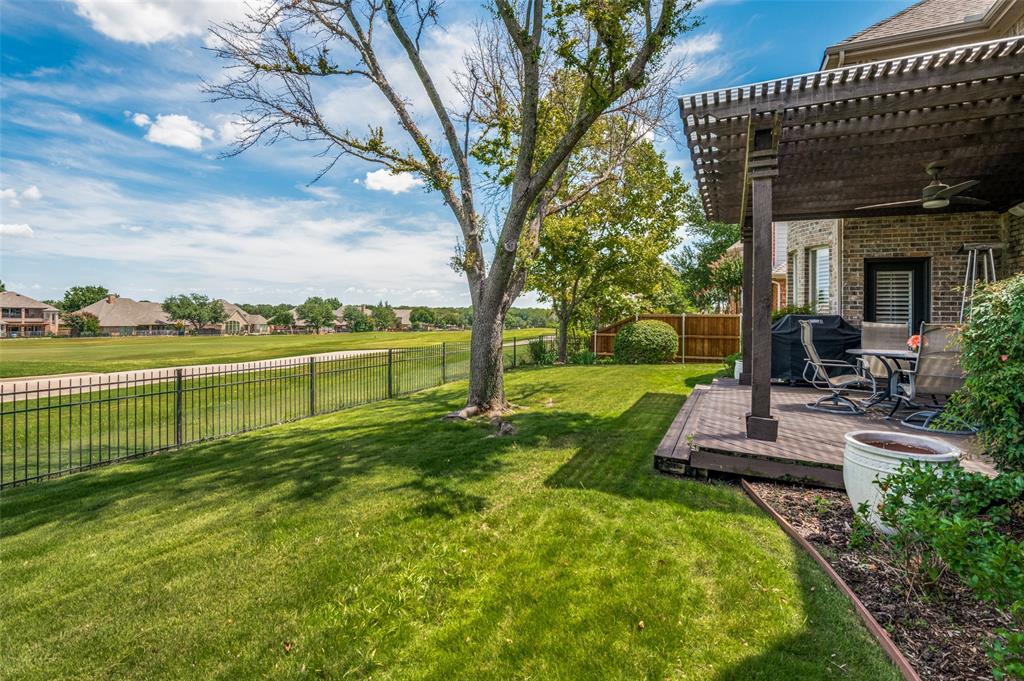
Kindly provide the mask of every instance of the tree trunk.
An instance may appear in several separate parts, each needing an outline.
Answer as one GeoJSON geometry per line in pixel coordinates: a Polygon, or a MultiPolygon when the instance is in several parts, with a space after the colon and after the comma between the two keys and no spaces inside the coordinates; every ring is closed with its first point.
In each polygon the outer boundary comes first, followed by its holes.
{"type": "Polygon", "coordinates": [[[466,407],[452,416],[460,419],[482,414],[499,413],[506,410],[508,406],[505,396],[503,377],[503,330],[506,313],[505,306],[500,303],[481,301],[474,311],[470,349],[470,378],[469,395],[466,407]]]}
{"type": "Polygon", "coordinates": [[[558,353],[559,362],[566,363],[567,361],[567,334],[569,322],[569,318],[567,314],[564,316],[559,316],[558,353]]]}

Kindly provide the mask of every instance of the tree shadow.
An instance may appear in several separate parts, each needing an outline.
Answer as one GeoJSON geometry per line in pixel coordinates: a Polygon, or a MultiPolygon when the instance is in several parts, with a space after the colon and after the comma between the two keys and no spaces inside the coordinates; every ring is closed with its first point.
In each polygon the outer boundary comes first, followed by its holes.
{"type": "MultiPolygon", "coordinates": [[[[574,449],[576,454],[545,483],[550,487],[583,486],[629,496],[687,502],[691,496],[681,492],[680,481],[659,477],[652,469],[653,452],[685,398],[678,394],[647,393],[618,416],[604,417],[585,412],[527,407],[512,416],[518,434],[510,437],[494,437],[494,427],[485,421],[443,422],[438,417],[458,407],[463,397],[462,387],[457,384],[360,407],[341,418],[337,412],[168,452],[11,491],[4,498],[4,532],[9,537],[46,523],[83,524],[98,518],[109,506],[149,494],[151,502],[172,504],[179,510],[202,508],[218,497],[244,495],[278,505],[306,504],[347,489],[379,471],[395,471],[395,488],[416,493],[425,500],[417,507],[422,515],[449,517],[485,509],[487,500],[461,489],[465,484],[495,476],[510,464],[507,453],[514,448],[556,446],[574,449]]],[[[510,400],[537,402],[544,394],[564,391],[564,384],[538,369],[527,383],[514,386],[510,400]]],[[[688,380],[709,380],[713,373],[688,380]]]]}
{"type": "Polygon", "coordinates": [[[887,680],[898,681],[902,676],[885,655],[846,599],[824,573],[803,550],[790,540],[804,621],[800,631],[779,637],[759,653],[743,659],[710,677],[708,681],[768,681],[830,679],[887,680]],[[844,607],[835,607],[838,600],[844,607]],[[822,651],[832,651],[828,657],[822,651]]]}

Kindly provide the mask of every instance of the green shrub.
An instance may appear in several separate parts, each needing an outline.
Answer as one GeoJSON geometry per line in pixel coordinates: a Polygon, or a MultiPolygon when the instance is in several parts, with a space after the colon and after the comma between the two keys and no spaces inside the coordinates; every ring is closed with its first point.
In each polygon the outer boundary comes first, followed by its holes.
{"type": "Polygon", "coordinates": [[[1001,470],[1024,470],[1024,273],[984,287],[974,297],[969,320],[961,332],[962,351],[961,364],[966,374],[965,385],[951,397],[946,417],[952,421],[959,419],[980,426],[979,441],[1001,470]]]}
{"type": "Polygon", "coordinates": [[[1024,539],[1012,528],[1019,527],[1024,517],[1024,474],[1009,471],[993,478],[955,466],[934,468],[916,462],[904,465],[882,484],[884,496],[879,515],[896,533],[887,539],[903,564],[910,583],[933,582],[947,569],[953,572],[981,598],[1008,612],[1016,624],[1016,631],[999,630],[989,650],[995,678],[1024,678],[1024,539]]]}
{"type": "Polygon", "coordinates": [[[597,355],[593,352],[589,350],[582,350],[573,354],[569,359],[569,364],[586,365],[592,365],[596,363],[597,359],[597,355]]]}
{"type": "Polygon", "coordinates": [[[528,348],[532,363],[540,365],[548,365],[553,364],[557,356],[557,354],[554,349],[550,347],[549,342],[540,337],[529,342],[528,348]]]}
{"type": "Polygon", "coordinates": [[[614,355],[617,362],[628,364],[649,364],[672,361],[678,349],[678,337],[672,326],[660,320],[641,320],[628,325],[618,332],[614,341],[614,355]]]}
{"type": "Polygon", "coordinates": [[[771,319],[773,323],[779,319],[789,314],[804,315],[811,315],[815,313],[812,307],[808,305],[788,305],[772,312],[771,319]]]}
{"type": "Polygon", "coordinates": [[[725,357],[723,361],[726,366],[728,375],[731,376],[735,373],[735,366],[737,362],[742,358],[742,351],[741,351],[725,357]]]}

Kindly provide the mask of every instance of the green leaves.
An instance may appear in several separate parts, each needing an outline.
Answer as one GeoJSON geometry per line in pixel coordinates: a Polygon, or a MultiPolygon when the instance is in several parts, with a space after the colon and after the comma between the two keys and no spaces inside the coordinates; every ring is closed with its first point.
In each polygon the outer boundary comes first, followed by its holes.
{"type": "MultiPolygon", "coordinates": [[[[879,517],[897,532],[888,540],[904,558],[904,564],[925,571],[924,575],[933,581],[942,570],[950,569],[981,598],[1007,610],[1020,628],[1024,626],[1024,540],[1019,535],[1019,528],[1024,522],[1024,473],[1007,472],[993,478],[955,466],[936,468],[915,462],[906,464],[895,474],[887,478],[879,517]]],[[[994,665],[993,674],[998,678],[1019,678],[1024,666],[1024,633],[999,631],[990,652],[994,665]]]]}
{"type": "Polygon", "coordinates": [[[975,294],[969,320],[961,332],[962,353],[961,365],[966,373],[965,385],[951,398],[947,413],[948,419],[959,419],[980,425],[979,439],[987,452],[1002,470],[1024,471],[1024,273],[985,287],[975,294]]]}

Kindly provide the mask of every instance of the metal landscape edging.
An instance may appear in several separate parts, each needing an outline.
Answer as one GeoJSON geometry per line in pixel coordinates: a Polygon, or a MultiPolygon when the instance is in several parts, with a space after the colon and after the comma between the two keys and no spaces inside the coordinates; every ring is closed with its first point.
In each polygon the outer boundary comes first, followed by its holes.
{"type": "Polygon", "coordinates": [[[747,480],[740,480],[743,489],[755,504],[771,516],[784,532],[797,544],[807,552],[810,556],[825,572],[844,595],[851,601],[858,616],[906,681],[921,681],[921,678],[899,648],[884,629],[845,581],[811,543],[806,540],[792,525],[759,496],[747,480]]]}

